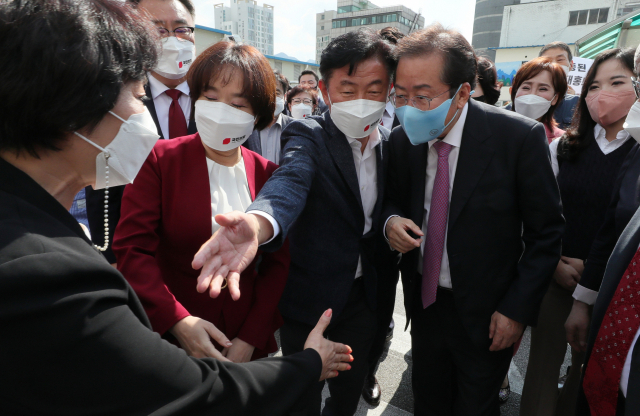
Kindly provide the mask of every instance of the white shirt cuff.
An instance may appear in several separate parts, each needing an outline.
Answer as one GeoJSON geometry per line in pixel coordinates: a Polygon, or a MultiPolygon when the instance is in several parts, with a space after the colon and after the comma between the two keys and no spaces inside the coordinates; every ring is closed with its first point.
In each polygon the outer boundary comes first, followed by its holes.
{"type": "Polygon", "coordinates": [[[269,240],[262,244],[260,245],[264,245],[269,243],[274,239],[280,234],[280,227],[277,221],[269,214],[262,211],[254,210],[252,210],[247,212],[247,214],[251,214],[258,215],[268,220],[271,224],[273,228],[273,235],[269,240]]]}
{"type": "Polygon", "coordinates": [[[573,298],[588,305],[592,305],[595,304],[598,294],[598,292],[584,287],[578,284],[575,289],[573,293],[573,298]]]}

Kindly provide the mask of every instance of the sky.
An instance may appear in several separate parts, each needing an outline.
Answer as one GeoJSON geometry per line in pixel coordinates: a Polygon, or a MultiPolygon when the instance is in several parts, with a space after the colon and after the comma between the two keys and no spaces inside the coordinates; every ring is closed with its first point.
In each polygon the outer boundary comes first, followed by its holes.
{"type": "MultiPolygon", "coordinates": [[[[303,61],[315,59],[316,29],[315,23],[316,13],[337,9],[337,0],[267,0],[266,3],[274,6],[274,54],[282,52],[303,61]]],[[[435,22],[439,22],[445,26],[459,31],[471,42],[475,4],[475,0],[374,0],[373,3],[380,7],[386,7],[401,4],[424,16],[426,25],[435,22]]],[[[230,0],[194,0],[196,11],[196,23],[205,26],[214,27],[214,18],[213,5],[224,2],[225,6],[230,6],[230,0]]],[[[262,5],[264,1],[258,0],[258,5],[262,5]]]]}

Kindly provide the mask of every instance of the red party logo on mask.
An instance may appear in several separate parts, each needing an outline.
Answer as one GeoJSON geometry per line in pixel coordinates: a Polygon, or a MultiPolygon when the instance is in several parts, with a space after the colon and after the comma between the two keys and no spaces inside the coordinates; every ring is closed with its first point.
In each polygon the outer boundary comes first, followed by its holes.
{"type": "Polygon", "coordinates": [[[370,125],[368,125],[364,128],[364,132],[368,131],[370,127],[370,125]]]}
{"type": "Polygon", "coordinates": [[[230,143],[231,141],[231,139],[229,138],[225,138],[227,139],[224,139],[222,143],[224,144],[222,145],[226,145],[230,143]]]}
{"type": "Polygon", "coordinates": [[[181,62],[183,61],[179,62],[179,68],[182,68],[183,66],[183,62],[181,62]]]}

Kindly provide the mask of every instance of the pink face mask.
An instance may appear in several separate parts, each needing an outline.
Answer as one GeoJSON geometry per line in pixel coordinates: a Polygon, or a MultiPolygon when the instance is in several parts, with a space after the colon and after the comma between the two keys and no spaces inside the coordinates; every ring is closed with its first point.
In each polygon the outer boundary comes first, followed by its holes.
{"type": "Polygon", "coordinates": [[[616,122],[624,117],[628,114],[631,107],[637,99],[633,90],[629,91],[612,92],[600,91],[588,95],[586,101],[589,112],[593,120],[602,126],[608,126],[616,122]]]}

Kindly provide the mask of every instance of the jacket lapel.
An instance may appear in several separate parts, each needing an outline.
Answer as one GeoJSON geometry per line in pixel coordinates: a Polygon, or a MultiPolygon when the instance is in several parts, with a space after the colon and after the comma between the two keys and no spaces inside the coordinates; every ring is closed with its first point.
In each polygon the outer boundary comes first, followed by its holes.
{"type": "Polygon", "coordinates": [[[144,85],[145,94],[148,99],[144,101],[144,104],[148,109],[151,115],[156,126],[158,135],[160,136],[160,140],[164,139],[157,115],[153,98],[151,92],[150,88],[149,83],[144,85]]]}
{"type": "Polygon", "coordinates": [[[375,149],[376,159],[376,168],[377,198],[372,217],[374,218],[372,230],[374,229],[377,222],[375,219],[380,217],[384,198],[384,190],[388,161],[388,136],[389,138],[388,130],[384,129],[380,129],[379,132],[381,141],[375,149]]]}
{"type": "MultiPolygon", "coordinates": [[[[426,172],[428,160],[429,146],[426,142],[415,147],[415,151],[410,152],[411,178],[415,178],[412,182],[411,189],[416,198],[411,198],[414,202],[411,206],[411,219],[418,227],[422,228],[422,224],[424,216],[424,205],[426,189],[426,172]]],[[[408,137],[405,135],[403,139],[409,141],[408,137]]]]}
{"type": "Polygon", "coordinates": [[[484,112],[481,107],[470,100],[465,125],[463,131],[451,199],[449,217],[449,230],[451,230],[469,198],[470,198],[482,175],[486,169],[493,156],[494,150],[482,143],[490,137],[491,128],[488,123],[484,112]]]}
{"type": "Polygon", "coordinates": [[[193,140],[189,140],[185,145],[184,154],[177,153],[175,157],[179,157],[179,162],[181,165],[179,170],[180,174],[175,178],[176,182],[173,186],[180,190],[178,198],[180,199],[183,206],[189,207],[190,219],[187,223],[194,227],[189,230],[197,241],[205,241],[211,237],[212,229],[212,218],[209,173],[205,150],[199,135],[196,135],[193,140]]]}
{"type": "Polygon", "coordinates": [[[256,161],[254,157],[246,147],[240,146],[241,150],[246,172],[247,179],[252,201],[254,201],[256,197],[256,169],[255,165],[256,161]]]}
{"type": "Polygon", "coordinates": [[[325,112],[321,117],[325,119],[325,131],[327,135],[326,145],[341,175],[356,198],[361,209],[363,209],[356,170],[352,150],[346,137],[334,124],[331,119],[329,112],[325,112]]]}

